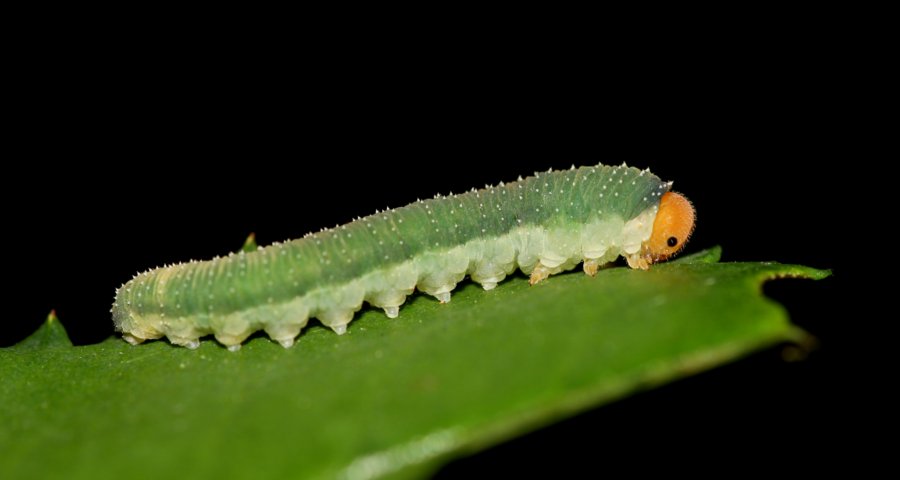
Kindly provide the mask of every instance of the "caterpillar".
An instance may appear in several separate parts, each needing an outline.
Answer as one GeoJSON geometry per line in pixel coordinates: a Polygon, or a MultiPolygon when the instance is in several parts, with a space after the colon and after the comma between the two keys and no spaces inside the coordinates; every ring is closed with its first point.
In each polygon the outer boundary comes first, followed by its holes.
{"type": "Polygon", "coordinates": [[[460,194],[440,195],[400,208],[382,211],[344,225],[246,253],[241,252],[209,260],[174,264],[140,273],[117,290],[111,312],[116,330],[132,345],[165,336],[173,344],[197,349],[200,338],[211,334],[229,350],[236,351],[247,337],[260,329],[287,349],[312,317],[341,335],[364,302],[382,309],[388,318],[396,318],[405,299],[417,289],[447,304],[454,288],[466,275],[489,291],[517,269],[530,276],[531,285],[583,263],[583,270],[592,277],[600,267],[623,256],[631,268],[646,269],[654,263],[668,259],[682,249],[694,229],[695,212],[690,202],[647,169],[600,165],[544,173],[460,194]]]}

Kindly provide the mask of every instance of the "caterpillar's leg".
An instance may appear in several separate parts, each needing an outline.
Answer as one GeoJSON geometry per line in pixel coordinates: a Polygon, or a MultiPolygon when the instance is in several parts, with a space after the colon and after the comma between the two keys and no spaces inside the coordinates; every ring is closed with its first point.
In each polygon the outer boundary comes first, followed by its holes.
{"type": "Polygon", "coordinates": [[[123,335],[123,339],[132,345],[138,345],[144,342],[145,340],[146,339],[131,334],[129,333],[124,333],[123,335]]]}
{"type": "Polygon", "coordinates": [[[586,274],[591,276],[595,276],[601,268],[605,268],[610,266],[614,263],[609,261],[604,261],[600,259],[589,259],[585,258],[583,264],[583,269],[586,274]]]}
{"type": "Polygon", "coordinates": [[[533,270],[530,277],[529,285],[534,285],[544,280],[550,276],[550,271],[547,267],[540,263],[538,263],[533,270]]]}
{"type": "Polygon", "coordinates": [[[318,318],[321,323],[331,328],[336,334],[341,335],[345,334],[347,330],[347,325],[352,321],[354,314],[359,308],[358,306],[354,309],[344,309],[336,308],[319,313],[318,318]]]}
{"type": "Polygon", "coordinates": [[[586,274],[592,277],[596,275],[601,265],[596,259],[584,259],[583,265],[583,269],[586,274]]]}
{"type": "Polygon", "coordinates": [[[172,335],[174,336],[168,336],[169,341],[173,344],[185,347],[192,350],[199,348],[200,345],[199,338],[185,337],[181,337],[172,335]]]}
{"type": "Polygon", "coordinates": [[[647,258],[639,254],[629,255],[625,256],[628,264],[632,269],[648,270],[650,266],[650,263],[647,258]]]}

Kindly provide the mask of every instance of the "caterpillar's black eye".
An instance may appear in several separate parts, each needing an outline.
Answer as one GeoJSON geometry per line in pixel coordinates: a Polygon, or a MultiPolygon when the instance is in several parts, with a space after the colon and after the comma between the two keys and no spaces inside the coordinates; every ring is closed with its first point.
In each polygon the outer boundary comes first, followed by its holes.
{"type": "Polygon", "coordinates": [[[675,247],[678,243],[678,241],[676,237],[672,236],[667,239],[667,245],[670,247],[675,247]]]}

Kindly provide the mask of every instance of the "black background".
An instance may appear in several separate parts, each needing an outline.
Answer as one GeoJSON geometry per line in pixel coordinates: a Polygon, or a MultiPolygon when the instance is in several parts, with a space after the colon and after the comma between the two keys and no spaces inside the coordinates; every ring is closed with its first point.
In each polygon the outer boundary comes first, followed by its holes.
{"type": "Polygon", "coordinates": [[[836,452],[866,413],[856,400],[874,394],[862,377],[860,338],[846,324],[867,322],[846,313],[848,264],[841,255],[871,233],[853,231],[854,210],[845,187],[848,177],[869,177],[845,98],[833,94],[838,86],[826,65],[793,60],[790,54],[751,65],[716,57],[713,68],[697,72],[681,62],[631,74],[627,68],[591,73],[545,66],[508,71],[486,62],[461,72],[434,64],[423,71],[360,70],[338,75],[318,72],[315,78],[276,68],[258,70],[258,76],[224,69],[213,75],[192,75],[204,67],[180,64],[163,74],[133,70],[112,79],[79,81],[80,88],[47,89],[37,108],[22,117],[17,128],[26,147],[17,157],[19,172],[4,175],[5,184],[24,193],[5,192],[8,293],[2,345],[11,345],[35,329],[54,308],[76,344],[96,343],[112,334],[109,310],[115,288],[138,271],[172,261],[206,258],[239,248],[247,234],[254,231],[261,244],[287,239],[441,192],[458,191],[545,170],[600,162],[648,167],[694,201],[699,224],[687,251],[723,245],[725,261],[777,261],[834,269],[834,277],[820,282],[785,280],[765,286],[766,293],[787,305],[794,321],[817,336],[820,345],[801,362],[785,362],[779,347],[725,367],[584,414],[447,466],[440,474],[450,478],[501,467],[507,474],[525,474],[541,467],[594,468],[598,463],[644,470],[625,453],[652,452],[664,465],[693,465],[701,456],[714,455],[741,471],[758,466],[757,455],[788,459],[807,468],[827,467],[846,459],[836,452]]]}

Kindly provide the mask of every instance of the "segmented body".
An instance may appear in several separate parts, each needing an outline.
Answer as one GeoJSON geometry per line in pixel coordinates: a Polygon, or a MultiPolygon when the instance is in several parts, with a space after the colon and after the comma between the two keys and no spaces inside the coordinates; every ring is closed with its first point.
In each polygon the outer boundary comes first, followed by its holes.
{"type": "Polygon", "coordinates": [[[621,255],[638,264],[642,243],[649,239],[661,197],[671,186],[645,170],[622,166],[597,166],[537,174],[519,181],[417,202],[405,207],[376,213],[339,227],[245,253],[238,253],[208,261],[190,262],[157,268],[139,275],[118,289],[112,311],[115,325],[132,344],[165,336],[173,343],[195,348],[201,336],[213,334],[220,343],[235,349],[252,333],[261,329],[281,344],[289,347],[311,317],[342,334],[364,302],[383,308],[388,317],[395,317],[407,296],[417,288],[443,302],[450,301],[450,293],[466,275],[489,291],[517,268],[536,279],[571,269],[584,260],[586,272],[621,255]]]}

